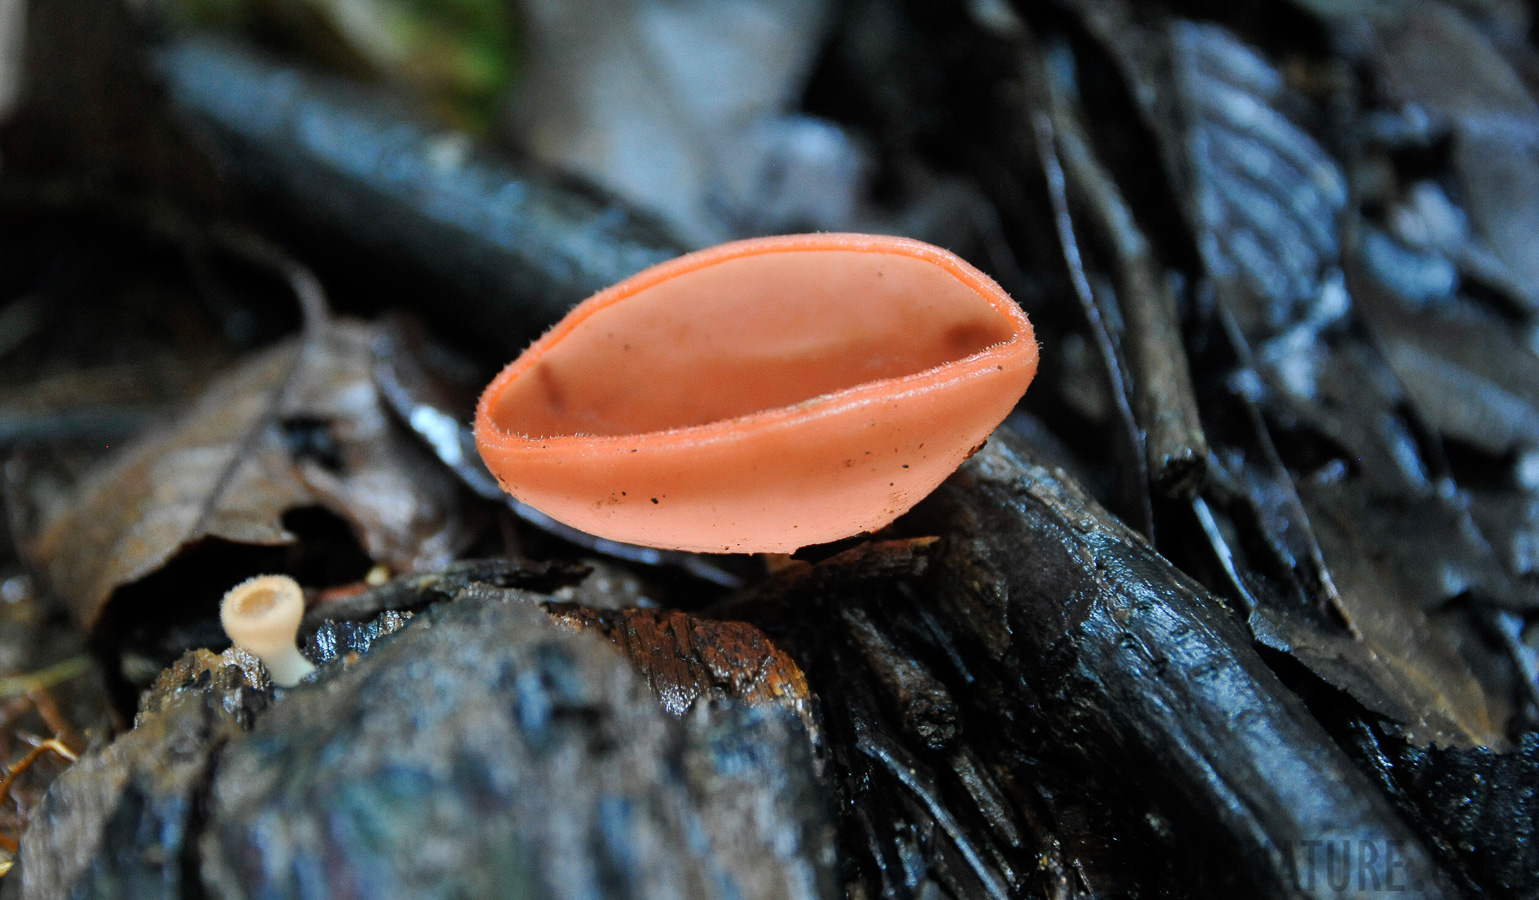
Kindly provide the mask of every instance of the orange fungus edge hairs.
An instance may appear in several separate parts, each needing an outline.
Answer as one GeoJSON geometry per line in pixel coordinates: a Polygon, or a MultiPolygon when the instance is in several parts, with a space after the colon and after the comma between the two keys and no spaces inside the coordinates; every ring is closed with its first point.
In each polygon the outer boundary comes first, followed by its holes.
{"type": "Polygon", "coordinates": [[[646,545],[707,552],[783,552],[882,528],[933,490],[1009,413],[1036,373],[1039,351],[1027,317],[993,280],[950,252],[912,239],[866,235],[818,234],[753,239],[708,248],[646,270],[583,301],[497,376],[482,395],[475,421],[478,449],[505,490],[559,520],[602,537],[646,545]]]}

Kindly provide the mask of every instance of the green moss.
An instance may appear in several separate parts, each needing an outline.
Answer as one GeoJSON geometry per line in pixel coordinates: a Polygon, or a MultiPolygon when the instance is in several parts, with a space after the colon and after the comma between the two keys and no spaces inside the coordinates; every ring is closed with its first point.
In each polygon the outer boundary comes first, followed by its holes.
{"type": "Polygon", "coordinates": [[[511,4],[498,0],[167,0],[172,18],[182,24],[230,29],[259,42],[353,74],[368,72],[385,81],[405,84],[450,125],[478,133],[488,130],[494,122],[498,103],[514,79],[519,55],[518,31],[511,4]]]}

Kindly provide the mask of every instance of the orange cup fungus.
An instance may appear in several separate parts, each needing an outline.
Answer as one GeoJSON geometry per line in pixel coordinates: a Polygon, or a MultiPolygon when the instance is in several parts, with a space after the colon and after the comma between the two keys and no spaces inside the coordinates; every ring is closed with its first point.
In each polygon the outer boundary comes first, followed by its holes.
{"type": "Polygon", "coordinates": [[[927,495],[983,442],[1014,405],[1035,375],[1039,353],[1029,320],[996,282],[948,251],[911,239],[853,234],[814,234],[763,238],[724,244],[657,265],[585,300],[499,374],[482,394],[474,423],[479,452],[507,492],[564,523],[602,537],[642,545],[705,552],[785,552],[883,527],[927,495]]]}

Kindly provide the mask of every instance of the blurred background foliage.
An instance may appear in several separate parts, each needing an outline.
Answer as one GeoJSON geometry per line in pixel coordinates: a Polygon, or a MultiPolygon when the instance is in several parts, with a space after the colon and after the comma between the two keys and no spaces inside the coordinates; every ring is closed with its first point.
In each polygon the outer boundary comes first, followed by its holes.
{"type": "Polygon", "coordinates": [[[432,113],[455,127],[483,136],[495,128],[501,101],[516,77],[520,54],[519,31],[515,6],[505,0],[152,0],[152,5],[175,25],[208,27],[238,33],[274,49],[314,59],[357,76],[374,78],[405,89],[432,113]]]}

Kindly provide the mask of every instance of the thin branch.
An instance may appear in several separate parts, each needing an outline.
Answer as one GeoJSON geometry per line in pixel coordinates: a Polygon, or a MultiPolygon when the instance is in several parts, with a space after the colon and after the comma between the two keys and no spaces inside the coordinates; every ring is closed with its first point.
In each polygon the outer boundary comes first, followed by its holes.
{"type": "MultiPolygon", "coordinates": [[[[1056,131],[1045,103],[1038,100],[1029,114],[1038,157],[1046,180],[1054,220],[1075,294],[1102,363],[1107,385],[1120,426],[1118,477],[1121,513],[1132,518],[1135,528],[1153,541],[1153,514],[1149,491],[1149,475],[1144,438],[1130,401],[1128,384],[1120,354],[1086,275],[1068,199],[1065,176],[1056,145],[1056,131]]],[[[1039,67],[1033,53],[1022,52],[1026,83],[1037,88],[1032,92],[1041,98],[1039,67]]]]}

